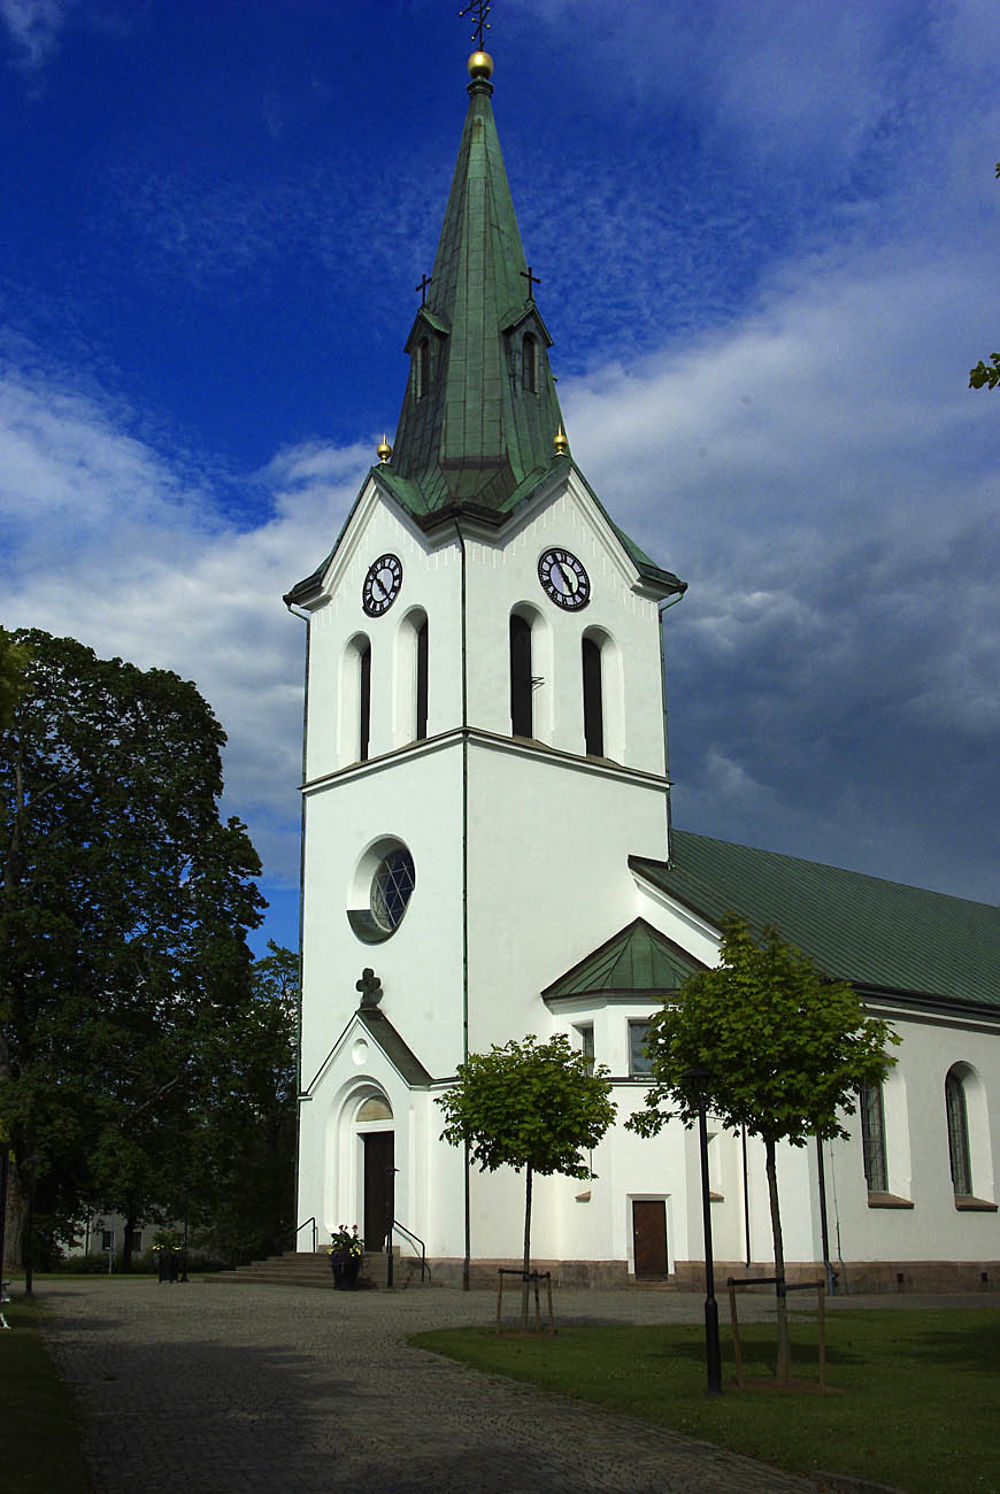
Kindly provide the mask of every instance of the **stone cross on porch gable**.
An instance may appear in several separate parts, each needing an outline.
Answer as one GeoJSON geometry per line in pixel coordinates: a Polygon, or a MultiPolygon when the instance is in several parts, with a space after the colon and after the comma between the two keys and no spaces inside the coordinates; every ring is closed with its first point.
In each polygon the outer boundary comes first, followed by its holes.
{"type": "Polygon", "coordinates": [[[377,1008],[384,994],[380,979],[371,968],[367,967],[363,970],[361,978],[356,982],[356,988],[361,994],[360,1010],[373,1010],[377,1008]]]}

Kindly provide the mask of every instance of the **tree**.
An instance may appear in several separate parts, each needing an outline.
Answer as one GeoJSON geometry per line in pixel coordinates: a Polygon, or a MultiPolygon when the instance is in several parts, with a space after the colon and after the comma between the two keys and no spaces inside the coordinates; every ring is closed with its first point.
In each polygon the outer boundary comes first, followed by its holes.
{"type": "Polygon", "coordinates": [[[197,1116],[197,1132],[191,1149],[188,1194],[199,1243],[215,1257],[236,1264],[289,1248],[294,1236],[294,1194],[298,1101],[299,968],[297,954],[270,941],[267,955],[254,961],[251,973],[251,999],[225,1031],[214,1032],[215,1052],[205,1056],[207,1069],[216,1076],[197,1116]]]}
{"type": "Polygon", "coordinates": [[[66,1236],[87,1202],[121,1211],[130,1227],[154,1210],[173,1205],[193,1115],[218,1074],[216,1039],[251,1002],[251,959],[244,935],[260,922],[259,863],[242,823],[220,819],[222,729],[194,686],[163,670],[143,671],[119,659],[103,660],[76,641],[33,631],[13,634],[14,645],[24,653],[23,687],[0,741],[0,1120],[13,1142],[21,1197],[37,1192],[38,1215],[52,1234],[66,1236]]]}
{"type": "Polygon", "coordinates": [[[846,982],[827,980],[809,957],[782,941],[777,928],[767,927],[759,944],[745,919],[731,915],[722,920],[721,965],[692,975],[651,1021],[646,1045],[655,1084],[645,1097],[645,1107],[630,1118],[626,1126],[644,1136],[655,1135],[672,1115],[692,1127],[702,1106],[712,1110],[726,1130],[745,1130],[764,1142],[777,1285],[778,1379],[788,1381],[790,1369],[783,1246],[776,1171],[776,1145],[783,1140],[799,1148],[810,1138],[847,1137],[841,1115],[854,1113],[858,1089],[881,1082],[894,1060],[886,1052],[886,1044],[898,1042],[887,1022],[867,1016],[854,990],[846,982]]]}
{"type": "Polygon", "coordinates": [[[27,661],[27,651],[16,643],[11,634],[0,626],[0,731],[8,726],[12,717],[14,706],[24,687],[24,674],[27,661]]]}
{"type": "Polygon", "coordinates": [[[558,1035],[543,1045],[531,1034],[520,1043],[513,1040],[484,1054],[474,1054],[458,1067],[456,1084],[438,1100],[447,1122],[441,1138],[454,1145],[468,1145],[471,1158],[485,1172],[508,1166],[525,1172],[525,1201],[523,1258],[522,1325],[527,1323],[532,1189],[533,1175],[561,1174],[585,1180],[593,1175],[582,1153],[595,1147],[614,1120],[615,1106],[609,1097],[611,1086],[603,1066],[594,1072],[591,1059],[572,1050],[565,1035],[558,1035]]]}
{"type": "MultiPolygon", "coordinates": [[[[1000,352],[994,352],[989,355],[989,364],[982,360],[970,370],[969,381],[969,387],[975,389],[986,387],[992,390],[1000,383],[1000,352]]],[[[995,176],[1000,179],[1000,161],[995,166],[995,176]]]]}

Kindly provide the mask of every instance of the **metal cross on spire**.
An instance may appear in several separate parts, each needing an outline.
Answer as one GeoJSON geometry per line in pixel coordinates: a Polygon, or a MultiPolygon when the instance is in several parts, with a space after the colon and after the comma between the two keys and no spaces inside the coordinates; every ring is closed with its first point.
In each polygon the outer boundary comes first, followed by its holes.
{"type": "Polygon", "coordinates": [[[485,32],[491,28],[488,19],[491,7],[490,0],[472,0],[459,14],[460,19],[471,15],[475,23],[475,29],[471,36],[479,51],[485,50],[485,32]]]}

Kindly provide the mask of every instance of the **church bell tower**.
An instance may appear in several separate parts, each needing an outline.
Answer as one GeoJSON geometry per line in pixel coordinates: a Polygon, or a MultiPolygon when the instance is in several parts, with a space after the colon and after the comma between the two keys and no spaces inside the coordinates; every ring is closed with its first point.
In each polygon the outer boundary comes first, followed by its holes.
{"type": "Polygon", "coordinates": [[[554,1027],[539,993],[636,913],[629,856],[665,860],[669,825],[659,607],[685,588],[619,530],[575,463],[566,437],[549,358],[552,341],[535,297],[539,283],[522,246],[492,111],[492,61],[481,49],[470,58],[467,114],[435,259],[405,344],[409,367],[395,441],[383,443],[341,533],[321,564],[284,598],[309,629],[303,795],[303,962],[299,1219],[317,1218],[321,1240],[341,1223],[358,1223],[374,1249],[394,1218],[441,1260],[493,1256],[511,1253],[495,1198],[439,1138],[442,1118],[434,1102],[468,1053],[554,1027]]]}

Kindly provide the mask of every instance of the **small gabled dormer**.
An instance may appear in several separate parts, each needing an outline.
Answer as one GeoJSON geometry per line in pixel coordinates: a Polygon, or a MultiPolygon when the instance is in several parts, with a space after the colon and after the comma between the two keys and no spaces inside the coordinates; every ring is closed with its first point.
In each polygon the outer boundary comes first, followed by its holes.
{"type": "MultiPolygon", "coordinates": [[[[552,339],[535,305],[531,301],[501,327],[513,400],[532,398],[537,402],[543,401],[548,392],[553,378],[548,360],[548,350],[552,343],[552,339]]],[[[552,411],[546,410],[546,415],[550,421],[552,411]]]]}
{"type": "Polygon", "coordinates": [[[442,376],[445,360],[445,353],[448,330],[444,323],[424,305],[418,312],[405,345],[405,350],[411,361],[408,395],[413,407],[426,403],[442,376]]]}

